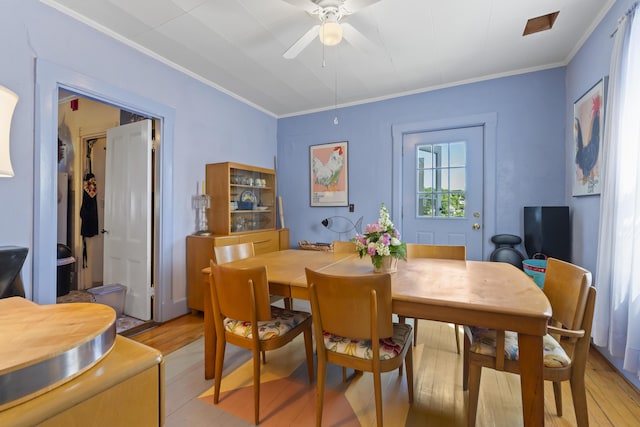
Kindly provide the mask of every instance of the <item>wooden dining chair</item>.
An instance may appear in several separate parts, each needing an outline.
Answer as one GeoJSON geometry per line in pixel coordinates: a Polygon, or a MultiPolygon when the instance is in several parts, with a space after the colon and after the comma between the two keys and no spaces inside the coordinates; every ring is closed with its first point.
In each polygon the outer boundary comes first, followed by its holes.
{"type": "MultiPolygon", "coordinates": [[[[466,247],[459,245],[437,245],[415,244],[407,244],[407,259],[416,258],[434,258],[441,259],[466,260],[466,247]]],[[[460,325],[456,324],[454,326],[454,330],[457,352],[459,355],[461,350],[460,341],[460,325]]],[[[413,345],[416,346],[418,331],[418,319],[414,319],[414,336],[413,345]]]]}
{"type": "Polygon", "coordinates": [[[316,397],[316,425],[321,426],[327,363],[332,363],[340,366],[373,373],[377,425],[382,427],[383,419],[381,388],[381,374],[401,367],[405,361],[409,403],[413,402],[413,370],[411,344],[411,326],[407,324],[392,323],[392,314],[391,279],[389,274],[375,274],[359,276],[332,276],[306,269],[306,276],[309,289],[318,363],[318,375],[316,397]]]}
{"type": "Polygon", "coordinates": [[[224,246],[214,246],[214,262],[218,264],[224,264],[230,262],[255,256],[254,242],[245,242],[247,243],[242,243],[224,246]]]}
{"type": "Polygon", "coordinates": [[[254,415],[254,424],[259,424],[260,380],[260,352],[280,348],[291,341],[300,334],[304,333],[307,367],[310,382],[313,382],[314,374],[312,330],[312,318],[309,312],[288,310],[270,305],[266,267],[239,269],[219,265],[211,261],[211,272],[209,278],[216,335],[216,350],[214,390],[214,404],[218,404],[219,398],[226,343],[252,350],[253,360],[254,415]]]}
{"type": "MultiPolygon", "coordinates": [[[[224,246],[214,246],[214,261],[218,264],[222,264],[230,262],[255,256],[254,242],[247,242],[224,246]]],[[[281,300],[284,300],[284,304],[285,308],[291,310],[292,308],[292,303],[291,299],[276,295],[271,295],[271,303],[281,300]]]]}
{"type": "Polygon", "coordinates": [[[334,240],[332,244],[333,246],[333,252],[336,253],[351,253],[351,252],[355,253],[356,251],[356,247],[355,242],[349,241],[340,241],[334,240]]]}
{"type": "MultiPolygon", "coordinates": [[[[558,417],[562,415],[562,401],[561,382],[569,379],[577,425],[581,427],[589,426],[584,377],[589,349],[596,292],[595,288],[591,285],[591,273],[583,268],[564,261],[548,258],[543,290],[549,301],[552,308],[552,317],[549,322],[547,335],[543,339],[543,376],[544,380],[552,381],[558,417]]],[[[463,388],[469,391],[468,426],[475,425],[482,367],[520,374],[518,340],[517,333],[473,327],[465,327],[463,388]]]]}

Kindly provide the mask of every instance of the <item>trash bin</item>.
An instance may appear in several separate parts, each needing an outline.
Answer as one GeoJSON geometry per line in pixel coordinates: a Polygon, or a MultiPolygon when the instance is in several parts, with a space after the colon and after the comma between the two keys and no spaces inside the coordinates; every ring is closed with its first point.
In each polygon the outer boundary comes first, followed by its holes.
{"type": "Polygon", "coordinates": [[[57,297],[67,295],[70,291],[72,277],[72,273],[76,259],[72,255],[71,250],[68,246],[59,243],[57,246],[57,297]]]}
{"type": "Polygon", "coordinates": [[[115,310],[117,317],[121,317],[123,313],[125,301],[125,296],[127,288],[123,285],[119,284],[111,284],[88,289],[88,291],[93,297],[95,301],[93,302],[104,304],[110,306],[115,310]]]}

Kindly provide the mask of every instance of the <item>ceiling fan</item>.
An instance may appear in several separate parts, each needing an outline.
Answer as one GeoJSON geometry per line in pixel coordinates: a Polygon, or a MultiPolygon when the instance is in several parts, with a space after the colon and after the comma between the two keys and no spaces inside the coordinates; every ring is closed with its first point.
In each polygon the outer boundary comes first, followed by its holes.
{"type": "Polygon", "coordinates": [[[310,14],[318,17],[320,23],[315,25],[294,43],[282,56],[287,59],[294,58],[318,36],[321,43],[327,46],[339,45],[343,38],[353,45],[365,51],[371,50],[372,44],[366,37],[349,23],[341,22],[342,18],[352,14],[363,8],[376,3],[381,0],[283,0],[286,2],[304,9],[310,14]]]}

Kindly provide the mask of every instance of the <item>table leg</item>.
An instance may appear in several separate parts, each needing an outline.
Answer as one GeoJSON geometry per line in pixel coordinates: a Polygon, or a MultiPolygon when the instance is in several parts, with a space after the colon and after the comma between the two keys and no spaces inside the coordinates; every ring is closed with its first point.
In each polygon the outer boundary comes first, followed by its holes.
{"type": "Polygon", "coordinates": [[[521,387],[523,410],[524,426],[544,426],[544,393],[543,368],[543,340],[542,336],[518,334],[519,348],[519,361],[520,365],[521,387]]]}
{"type": "Polygon", "coordinates": [[[216,334],[213,320],[211,300],[209,281],[208,282],[208,274],[205,281],[203,293],[204,299],[204,355],[205,379],[210,379],[214,378],[215,358],[215,352],[216,334]]]}

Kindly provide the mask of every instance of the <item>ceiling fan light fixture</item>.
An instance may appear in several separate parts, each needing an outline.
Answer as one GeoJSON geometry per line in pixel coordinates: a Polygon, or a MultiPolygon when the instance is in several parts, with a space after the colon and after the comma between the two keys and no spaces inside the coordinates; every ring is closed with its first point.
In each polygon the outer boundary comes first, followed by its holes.
{"type": "Polygon", "coordinates": [[[319,38],[322,44],[329,46],[333,46],[338,44],[342,41],[343,31],[341,25],[337,22],[324,22],[321,27],[319,33],[319,38]]]}

